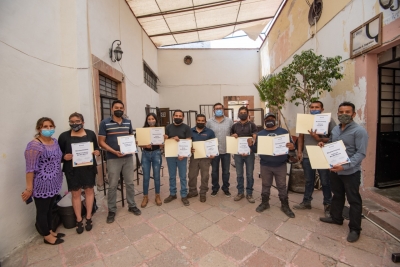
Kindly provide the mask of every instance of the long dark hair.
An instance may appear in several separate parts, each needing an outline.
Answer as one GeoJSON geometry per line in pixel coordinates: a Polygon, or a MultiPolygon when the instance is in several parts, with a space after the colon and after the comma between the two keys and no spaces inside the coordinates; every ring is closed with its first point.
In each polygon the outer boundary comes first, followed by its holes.
{"type": "Polygon", "coordinates": [[[150,126],[147,121],[147,120],[149,116],[153,116],[156,122],[155,126],[157,126],[155,127],[159,126],[159,123],[157,115],[154,113],[151,113],[147,114],[144,125],[144,127],[150,127],[150,126]]]}

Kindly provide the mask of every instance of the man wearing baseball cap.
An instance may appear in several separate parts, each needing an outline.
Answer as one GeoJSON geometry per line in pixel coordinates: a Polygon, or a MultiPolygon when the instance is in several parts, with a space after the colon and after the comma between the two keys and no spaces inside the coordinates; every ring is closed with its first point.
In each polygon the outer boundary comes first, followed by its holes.
{"type": "MultiPolygon", "coordinates": [[[[262,183],[262,203],[255,209],[258,213],[270,208],[269,199],[270,193],[270,189],[272,185],[273,179],[275,177],[276,186],[278,190],[278,195],[281,202],[281,210],[289,217],[294,219],[295,215],[290,208],[288,202],[288,198],[286,180],[287,169],[286,165],[287,159],[287,154],[283,155],[274,156],[264,155],[259,155],[260,159],[260,168],[262,183]]],[[[257,153],[257,144],[259,136],[274,136],[288,134],[288,131],[276,125],[276,116],[272,113],[267,113],[264,118],[264,124],[267,127],[258,133],[255,143],[252,138],[248,138],[248,144],[251,150],[255,153],[257,153]]],[[[289,150],[296,150],[292,141],[286,144],[289,150]]]]}

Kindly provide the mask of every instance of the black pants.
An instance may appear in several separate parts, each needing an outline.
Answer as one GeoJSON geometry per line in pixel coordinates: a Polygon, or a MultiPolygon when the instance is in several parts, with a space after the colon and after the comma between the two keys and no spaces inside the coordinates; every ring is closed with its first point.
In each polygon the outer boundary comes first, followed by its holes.
{"type": "Polygon", "coordinates": [[[54,197],[44,198],[34,198],[35,203],[37,212],[36,213],[36,228],[40,235],[45,236],[49,235],[52,228],[52,210],[56,197],[57,196],[52,196],[54,197]]]}
{"type": "Polygon", "coordinates": [[[359,191],[360,181],[360,170],[350,175],[339,175],[333,172],[330,173],[330,177],[331,189],[333,194],[330,212],[333,220],[337,222],[342,223],[343,219],[342,213],[345,202],[345,198],[346,196],[349,204],[350,204],[349,219],[349,229],[360,233],[361,229],[362,201],[359,191]]]}

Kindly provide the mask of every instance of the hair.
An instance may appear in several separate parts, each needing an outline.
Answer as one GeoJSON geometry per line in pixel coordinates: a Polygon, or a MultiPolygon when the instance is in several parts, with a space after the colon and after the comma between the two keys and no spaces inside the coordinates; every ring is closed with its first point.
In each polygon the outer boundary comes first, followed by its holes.
{"type": "Polygon", "coordinates": [[[196,116],[196,120],[200,117],[204,117],[206,121],[206,116],[203,114],[197,114],[196,116]]]}
{"type": "Polygon", "coordinates": [[[176,110],[174,110],[173,115],[174,116],[176,112],[178,112],[182,113],[182,114],[184,118],[184,112],[182,110],[178,109],[176,110]]]}
{"type": "Polygon", "coordinates": [[[245,106],[243,106],[239,108],[238,113],[239,114],[241,110],[246,110],[247,114],[249,112],[247,107],[245,106]]]}
{"type": "Polygon", "coordinates": [[[348,106],[352,107],[353,113],[355,112],[355,105],[352,103],[348,101],[346,101],[342,102],[339,106],[339,108],[343,106],[348,106]]]}
{"type": "Polygon", "coordinates": [[[39,119],[37,120],[39,121],[37,121],[35,129],[39,132],[35,134],[35,137],[37,137],[41,135],[40,129],[43,127],[44,122],[48,121],[52,123],[51,124],[55,127],[56,127],[53,120],[51,118],[47,117],[43,117],[39,119]]]}
{"type": "Polygon", "coordinates": [[[158,118],[156,114],[154,113],[150,113],[148,114],[147,114],[144,125],[144,127],[149,127],[151,126],[147,123],[149,122],[147,121],[150,116],[154,117],[154,118],[156,122],[155,126],[158,126],[159,124],[158,118]]]}
{"type": "Polygon", "coordinates": [[[111,108],[113,108],[115,104],[122,104],[123,108],[124,107],[124,103],[120,100],[116,100],[112,102],[112,104],[111,108]]]}
{"type": "Polygon", "coordinates": [[[75,112],[73,113],[69,116],[69,120],[73,117],[77,117],[83,122],[84,122],[84,118],[82,114],[75,112]]]}
{"type": "Polygon", "coordinates": [[[321,106],[322,109],[324,106],[322,102],[320,101],[313,101],[312,103],[311,101],[310,107],[311,105],[311,104],[315,103],[319,103],[321,106]]]}
{"type": "Polygon", "coordinates": [[[215,107],[219,105],[223,106],[221,107],[224,108],[224,105],[218,102],[219,103],[214,104],[213,108],[215,111],[215,107]]]}

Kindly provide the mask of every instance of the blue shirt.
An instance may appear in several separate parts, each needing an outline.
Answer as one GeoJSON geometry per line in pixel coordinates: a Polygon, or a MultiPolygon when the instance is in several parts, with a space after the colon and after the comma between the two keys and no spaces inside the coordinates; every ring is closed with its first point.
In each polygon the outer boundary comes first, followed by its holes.
{"type": "Polygon", "coordinates": [[[368,136],[367,131],[362,127],[353,121],[346,125],[343,132],[340,124],[333,128],[329,141],[329,143],[338,141],[342,140],[346,148],[346,152],[351,162],[343,165],[344,170],[339,172],[338,171],[338,175],[349,175],[361,170],[361,164],[362,160],[366,157],[366,153],[368,141],[368,136]]]}
{"type": "MultiPolygon", "coordinates": [[[[120,148],[118,144],[117,137],[129,135],[133,133],[131,122],[129,119],[122,118],[121,124],[119,124],[112,119],[111,117],[105,119],[100,123],[98,136],[106,136],[105,142],[113,149],[120,152],[120,148]]],[[[107,159],[115,159],[119,157],[107,151],[107,159]]],[[[132,154],[128,154],[124,157],[132,157],[132,154]]]]}
{"type": "Polygon", "coordinates": [[[193,142],[200,141],[205,141],[211,139],[216,138],[214,131],[209,128],[205,127],[203,129],[200,133],[196,130],[196,127],[192,127],[194,128],[191,128],[192,134],[192,140],[193,142]]]}

